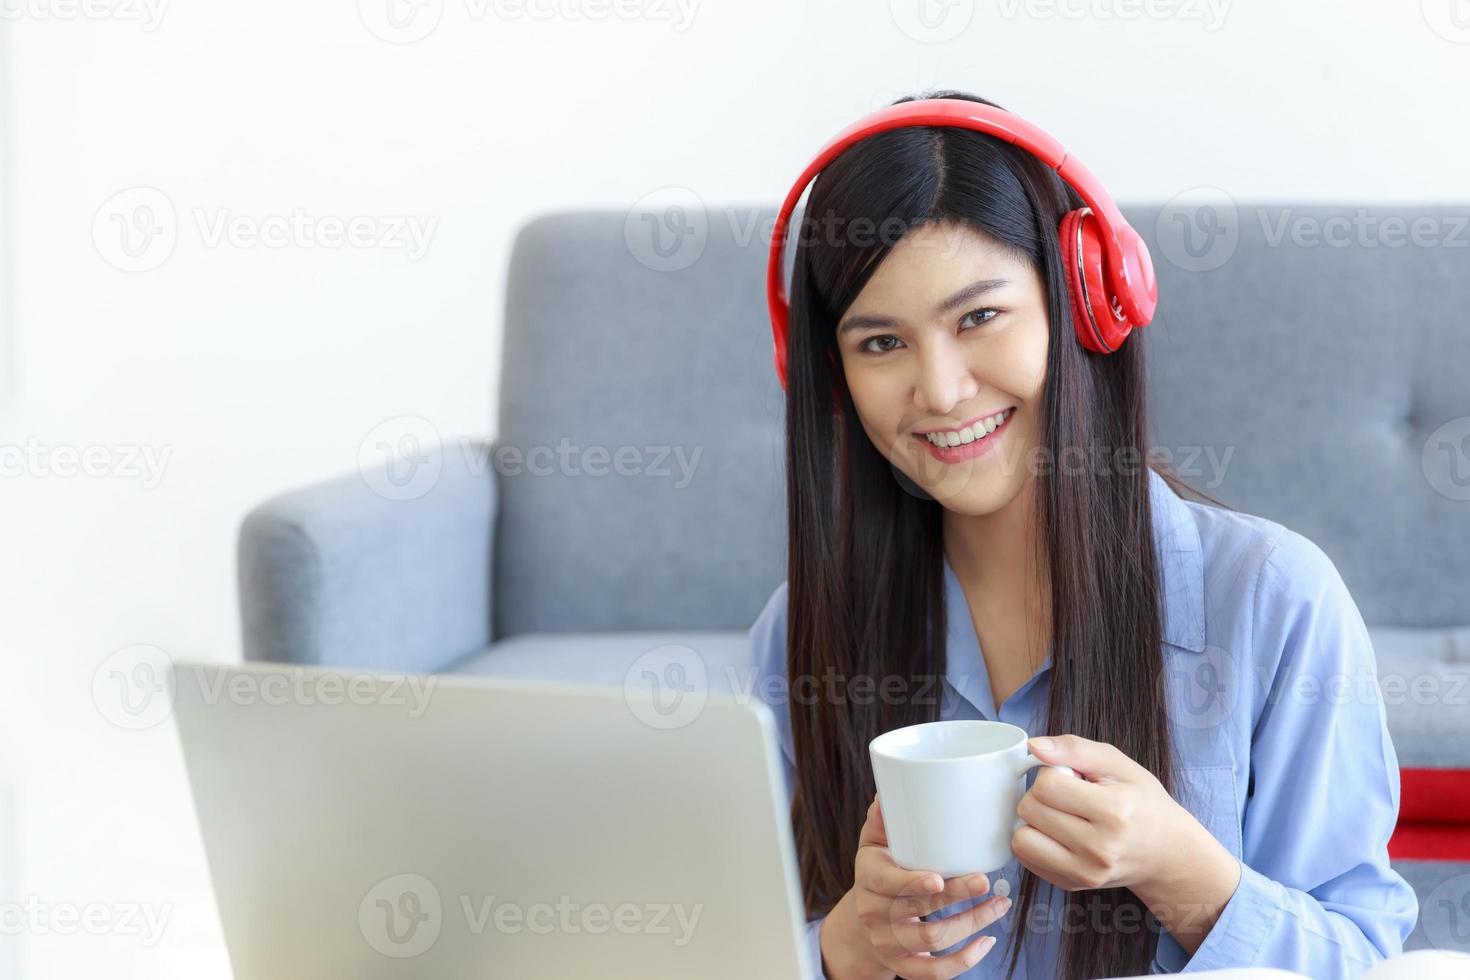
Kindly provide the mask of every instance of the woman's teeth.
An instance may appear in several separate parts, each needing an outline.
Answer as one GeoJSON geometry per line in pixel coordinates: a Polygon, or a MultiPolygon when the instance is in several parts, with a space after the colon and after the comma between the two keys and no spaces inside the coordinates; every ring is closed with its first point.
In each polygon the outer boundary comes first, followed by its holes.
{"type": "Polygon", "coordinates": [[[970,443],[987,435],[995,430],[1014,412],[1014,407],[997,414],[981,419],[969,427],[963,429],[940,432],[925,433],[925,438],[938,447],[952,447],[970,443]]]}

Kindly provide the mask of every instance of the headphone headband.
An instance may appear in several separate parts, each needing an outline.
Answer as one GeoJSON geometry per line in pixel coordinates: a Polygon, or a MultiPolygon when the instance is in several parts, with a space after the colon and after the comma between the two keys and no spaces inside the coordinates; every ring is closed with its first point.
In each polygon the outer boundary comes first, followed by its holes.
{"type": "Polygon", "coordinates": [[[777,371],[784,388],[789,306],[782,271],[788,227],[797,202],[814,177],[850,146],[874,134],[898,128],[921,126],[959,127],[995,136],[1023,148],[1050,167],[1083,198],[1097,223],[1103,285],[1117,300],[1099,299],[1123,323],[1122,336],[1131,328],[1148,324],[1157,305],[1157,286],[1147,248],[1097,179],[1077,158],[1070,156],[1060,143],[1032,124],[995,106],[963,99],[927,99],[887,106],[853,123],[828,142],[806,168],[786,196],[773,227],[767,274],[768,303],[773,329],[777,371]]]}

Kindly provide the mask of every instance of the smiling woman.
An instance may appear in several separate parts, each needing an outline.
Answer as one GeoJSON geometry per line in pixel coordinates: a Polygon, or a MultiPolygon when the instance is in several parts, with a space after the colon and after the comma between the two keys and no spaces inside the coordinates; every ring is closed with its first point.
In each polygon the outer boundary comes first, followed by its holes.
{"type": "Polygon", "coordinates": [[[1222,691],[1254,693],[1258,679],[1372,669],[1372,647],[1336,570],[1313,543],[1268,520],[1227,511],[1149,459],[1144,344],[1129,334],[1150,321],[1157,296],[1147,250],[1085,168],[1046,135],[978,97],[953,92],[902,101],[848,128],[808,168],[778,217],[768,280],[777,371],[787,389],[788,574],[751,631],[763,691],[802,690],[816,677],[848,686],[851,698],[771,699],[781,733],[811,946],[827,978],[1047,977],[1067,980],[1254,965],[1335,977],[1399,951],[1416,918],[1415,896],[1382,851],[1396,815],[1396,758],[1378,705],[1277,706],[1269,713],[1247,696],[1199,701],[1189,679],[1207,666],[1222,691]],[[1032,752],[1085,778],[1040,769],[1018,806],[1012,865],[954,878],[897,866],[888,850],[867,749],[878,734],[938,718],[989,718],[1054,738],[1032,752]],[[797,237],[788,290],[780,278],[785,222],[808,175],[813,178],[803,221],[843,233],[797,237]],[[1331,824],[1327,796],[1293,793],[1304,769],[1352,796],[1358,817],[1350,827],[1331,824]],[[1328,743],[1310,743],[1308,729],[1341,733],[1328,743]],[[986,959],[1008,925],[1005,955],[986,959]]]}
{"type": "MultiPolygon", "coordinates": [[[[813,182],[805,213],[903,231],[875,243],[824,237],[802,243],[795,255],[790,294],[788,449],[790,521],[789,607],[800,611],[790,632],[789,669],[793,677],[833,669],[853,675],[945,675],[945,564],[963,583],[994,697],[1018,690],[1052,650],[1048,731],[1073,732],[1117,746],[1172,787],[1172,760],[1158,675],[1162,668],[1158,573],[1148,541],[1147,474],[1107,480],[1088,473],[1048,480],[1036,464],[1036,450],[1059,452],[1067,447],[1144,445],[1143,348],[1130,344],[1108,357],[1090,357],[1074,340],[1057,226],[1084,202],[1037,158],[999,139],[959,128],[909,127],[874,134],[834,159],[813,182]],[[934,447],[921,433],[956,429],[1008,409],[1013,414],[978,454],[934,447]],[[1129,690],[1133,711],[1117,712],[1102,685],[1129,690]],[[835,388],[842,394],[836,415],[813,396],[835,388]],[[819,511],[831,499],[839,501],[835,523],[819,511]],[[1084,600],[1109,593],[1106,606],[1084,600]],[[1083,600],[1051,603],[1052,594],[1083,600]]],[[[793,817],[809,905],[814,911],[832,909],[850,890],[863,815],[874,794],[866,743],[884,730],[940,717],[938,703],[897,703],[841,716],[818,705],[791,714],[796,771],[793,817]]],[[[1063,936],[1059,976],[1094,977],[1146,972],[1153,951],[1145,941],[1116,933],[1063,936]]],[[[1019,921],[1027,921],[1040,882],[1028,872],[1016,894],[1019,921]]],[[[1142,905],[1120,887],[1104,895],[1113,907],[1142,905]]],[[[1012,970],[1020,960],[1020,943],[1010,949],[1012,970]]]]}

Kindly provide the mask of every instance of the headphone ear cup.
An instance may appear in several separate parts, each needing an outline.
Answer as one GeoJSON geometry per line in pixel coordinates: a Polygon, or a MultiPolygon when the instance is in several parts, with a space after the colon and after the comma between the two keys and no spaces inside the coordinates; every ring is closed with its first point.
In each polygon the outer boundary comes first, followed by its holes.
{"type": "Polygon", "coordinates": [[[1088,207],[1067,212],[1059,227],[1059,240],[1076,334],[1083,347],[1096,353],[1111,353],[1121,345],[1132,329],[1132,324],[1112,307],[1104,267],[1104,252],[1099,234],[1097,220],[1088,207]]]}

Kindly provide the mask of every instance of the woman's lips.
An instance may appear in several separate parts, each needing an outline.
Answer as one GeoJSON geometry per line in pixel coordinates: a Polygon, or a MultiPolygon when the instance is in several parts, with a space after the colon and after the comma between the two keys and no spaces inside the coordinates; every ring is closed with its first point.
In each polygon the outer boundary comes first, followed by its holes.
{"type": "Polygon", "coordinates": [[[965,444],[952,447],[938,447],[923,435],[915,433],[914,436],[935,459],[945,463],[955,463],[978,458],[985,455],[994,449],[999,439],[1008,429],[1017,413],[1013,410],[997,428],[986,436],[965,444]]]}

